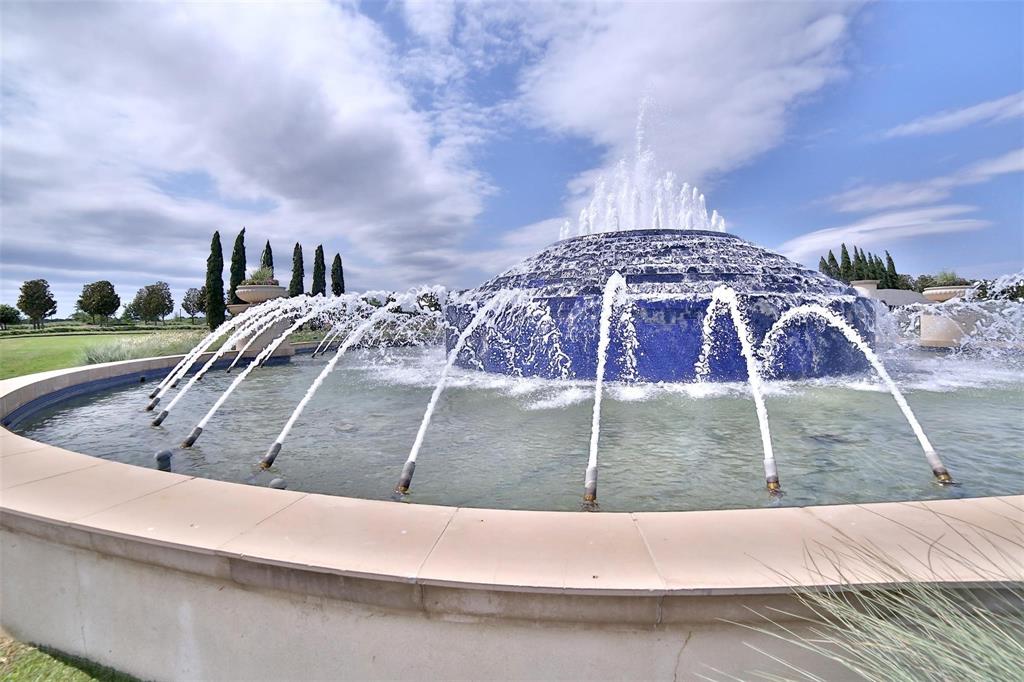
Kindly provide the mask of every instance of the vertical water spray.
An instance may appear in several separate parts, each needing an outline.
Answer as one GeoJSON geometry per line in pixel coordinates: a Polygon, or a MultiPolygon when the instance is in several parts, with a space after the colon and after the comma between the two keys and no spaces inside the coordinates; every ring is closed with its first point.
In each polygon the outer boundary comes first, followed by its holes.
{"type": "Polygon", "coordinates": [[[448,375],[453,367],[459,354],[465,346],[467,341],[472,334],[491,314],[508,305],[516,298],[519,292],[511,291],[504,291],[496,294],[482,307],[478,310],[470,322],[462,332],[448,356],[446,364],[432,394],[418,431],[413,445],[407,459],[395,491],[404,494],[408,492],[415,469],[417,457],[434,410],[444,388],[448,375]]]}
{"type": "Polygon", "coordinates": [[[713,292],[704,317],[702,328],[702,348],[695,367],[695,373],[699,382],[705,381],[710,371],[710,357],[713,345],[713,327],[720,307],[725,306],[729,310],[734,327],[741,345],[741,351],[746,363],[748,382],[755,405],[763,447],[765,476],[768,490],[772,494],[782,494],[772,445],[766,406],[763,394],[763,382],[748,326],[735,291],[725,286],[717,286],[713,292]]]}
{"type": "Polygon", "coordinates": [[[790,322],[801,317],[816,316],[842,333],[846,339],[862,353],[886,385],[918,440],[937,480],[942,484],[949,485],[955,482],[940,459],[902,393],[876,354],[853,327],[831,310],[818,304],[807,304],[786,311],[775,323],[766,335],[763,344],[766,351],[766,361],[773,359],[777,348],[775,337],[790,322]]]}
{"type": "Polygon", "coordinates": [[[614,305],[620,300],[627,290],[626,280],[616,271],[609,278],[604,288],[599,324],[599,335],[597,351],[597,363],[589,456],[585,479],[584,502],[594,503],[597,497],[598,451],[600,428],[601,406],[611,328],[611,318],[614,305]]]}

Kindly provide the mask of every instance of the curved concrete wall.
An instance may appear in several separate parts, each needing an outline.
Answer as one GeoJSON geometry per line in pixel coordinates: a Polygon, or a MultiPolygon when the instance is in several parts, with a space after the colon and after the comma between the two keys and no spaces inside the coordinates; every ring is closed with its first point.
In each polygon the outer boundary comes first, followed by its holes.
{"type": "MultiPolygon", "coordinates": [[[[790,586],[839,584],[838,568],[859,582],[889,584],[893,577],[850,549],[868,540],[911,575],[971,590],[1005,580],[1024,565],[1024,497],[827,507],[635,514],[530,512],[410,505],[267,489],[197,478],[101,460],[21,438],[5,429],[0,432],[0,618],[14,636],[95,660],[148,679],[471,678],[690,678],[716,669],[741,677],[782,668],[751,647],[765,648],[834,680],[840,671],[743,624],[763,624],[760,614],[802,613],[790,586]],[[985,570],[942,558],[959,554],[983,562],[985,570]],[[988,557],[975,557],[979,547],[994,548],[988,557]]],[[[53,372],[0,382],[0,415],[6,417],[32,401],[91,382],[160,377],[178,358],[160,358],[53,372]]]]}

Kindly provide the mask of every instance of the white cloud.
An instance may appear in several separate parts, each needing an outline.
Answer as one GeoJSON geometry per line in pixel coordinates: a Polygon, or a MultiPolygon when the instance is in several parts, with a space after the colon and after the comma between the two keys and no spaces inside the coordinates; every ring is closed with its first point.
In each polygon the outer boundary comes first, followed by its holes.
{"type": "Polygon", "coordinates": [[[540,126],[585,137],[608,147],[608,162],[627,156],[634,146],[638,103],[647,96],[656,106],[647,135],[664,166],[690,182],[701,183],[710,176],[734,169],[783,141],[789,112],[797,102],[843,74],[841,59],[854,6],[805,3],[636,3],[628,5],[543,6],[525,25],[536,41],[546,45],[545,51],[525,72],[520,89],[526,110],[540,126]]]}
{"type": "Polygon", "coordinates": [[[998,157],[980,161],[951,174],[914,182],[898,182],[881,185],[860,185],[830,197],[825,201],[843,212],[871,211],[932,203],[946,199],[956,188],[985,183],[1001,175],[1024,171],[1024,148],[1008,152],[998,157]]]}
{"type": "Polygon", "coordinates": [[[1024,116],[1024,90],[1002,98],[988,101],[964,108],[944,111],[931,115],[918,118],[908,123],[893,127],[883,133],[882,138],[929,135],[954,131],[979,123],[992,123],[1024,116]]]}
{"type": "MultiPolygon", "coordinates": [[[[7,300],[22,277],[45,276],[61,291],[77,292],[83,282],[102,276],[113,280],[124,297],[156,277],[169,280],[177,292],[201,281],[210,232],[220,228],[227,251],[237,229],[246,224],[252,258],[269,236],[283,271],[295,240],[307,247],[307,273],[315,244],[342,251],[352,286],[397,288],[430,280],[463,285],[557,239],[561,218],[535,223],[497,238],[497,248],[467,257],[466,239],[493,188],[478,167],[476,151],[511,121],[584,138],[606,149],[605,167],[632,150],[638,103],[649,95],[656,104],[648,141],[681,179],[698,182],[736,168],[783,141],[791,108],[843,74],[842,55],[855,5],[694,3],[634,4],[415,3],[399,7],[411,39],[400,47],[350,3],[325,1],[281,4],[15,4],[5,7],[3,27],[4,112],[3,131],[4,271],[0,286],[7,300]],[[516,84],[509,93],[493,87],[510,80],[516,84]],[[488,82],[497,66],[509,69],[488,82]]],[[[74,301],[61,293],[63,315],[74,301]]]]}
{"type": "MultiPolygon", "coordinates": [[[[293,242],[301,240],[309,252],[322,240],[329,251],[343,250],[353,280],[365,286],[401,286],[434,278],[455,263],[455,249],[468,232],[489,189],[483,177],[468,163],[465,148],[476,141],[454,125],[442,130],[433,111],[419,111],[396,77],[393,47],[377,25],[348,6],[324,2],[280,5],[17,4],[5,8],[3,156],[5,299],[12,298],[13,263],[65,287],[80,288],[83,273],[101,273],[118,284],[123,296],[156,277],[200,283],[210,232],[220,228],[228,250],[235,231],[247,224],[253,252],[270,236],[285,266],[293,242]],[[167,195],[153,178],[209,177],[209,196],[167,195]],[[274,209],[250,212],[236,207],[256,200],[274,209]]],[[[73,300],[62,300],[62,314],[68,313],[73,300]]]]}
{"type": "Polygon", "coordinates": [[[964,205],[942,205],[909,210],[888,212],[872,215],[850,224],[818,230],[785,242],[776,250],[797,261],[816,263],[818,258],[830,249],[837,249],[841,243],[853,243],[862,248],[906,238],[947,233],[981,230],[991,224],[987,221],[965,215],[974,211],[976,207],[964,205]]]}

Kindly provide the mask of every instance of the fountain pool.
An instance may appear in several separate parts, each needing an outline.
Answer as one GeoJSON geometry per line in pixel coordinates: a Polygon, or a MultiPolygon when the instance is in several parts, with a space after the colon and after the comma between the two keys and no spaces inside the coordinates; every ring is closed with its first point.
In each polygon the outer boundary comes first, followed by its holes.
{"type": "MultiPolygon", "coordinates": [[[[1024,441],[1024,374],[1017,358],[994,359],[893,348],[881,355],[959,486],[937,486],[912,432],[884,385],[870,373],[819,379],[768,382],[764,387],[776,457],[787,495],[773,498],[764,494],[757,418],[745,383],[606,384],[601,417],[601,511],[684,510],[958,498],[1022,493],[1024,478],[1018,444],[1024,441]]],[[[351,351],[322,385],[271,470],[257,464],[289,415],[280,405],[296,405],[325,364],[302,353],[289,363],[255,370],[221,411],[216,422],[192,448],[174,451],[172,471],[259,486],[282,476],[290,489],[372,499],[389,499],[444,362],[444,350],[433,347],[351,351]]],[[[414,503],[521,509],[577,510],[588,455],[594,390],[593,381],[521,378],[454,368],[424,438],[414,487],[405,500],[414,503]]],[[[142,410],[153,384],[131,384],[72,399],[31,414],[13,426],[21,435],[98,457],[154,467],[153,453],[176,443],[206,412],[235,377],[216,369],[195,385],[168,423],[151,427],[152,414],[142,410]]]]}

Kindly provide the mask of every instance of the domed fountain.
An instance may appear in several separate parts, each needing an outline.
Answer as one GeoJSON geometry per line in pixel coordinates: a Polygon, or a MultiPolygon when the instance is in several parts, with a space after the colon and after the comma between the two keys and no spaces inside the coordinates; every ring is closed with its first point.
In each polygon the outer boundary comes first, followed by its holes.
{"type": "MultiPolygon", "coordinates": [[[[448,304],[445,311],[451,330],[446,343],[450,352],[480,306],[500,292],[515,291],[525,296],[507,314],[495,314],[493,322],[473,330],[457,362],[460,366],[508,374],[556,379],[595,379],[604,286],[616,272],[624,278],[626,288],[613,313],[605,378],[612,380],[659,382],[694,381],[704,342],[704,322],[717,288],[724,287],[737,294],[753,343],[758,346],[785,311],[811,303],[821,304],[843,318],[869,342],[874,338],[875,312],[872,304],[849,287],[730,234],[715,231],[658,229],[605,232],[562,240],[448,304]]],[[[867,366],[863,353],[851,346],[841,333],[812,318],[788,324],[776,346],[773,376],[792,379],[833,375],[864,370],[867,366]]],[[[721,381],[747,380],[748,369],[734,324],[728,315],[715,320],[713,349],[709,355],[705,379],[721,381]]]]}

